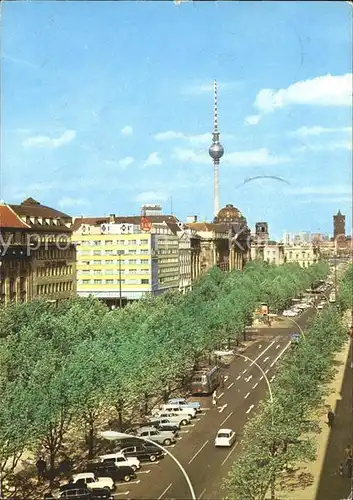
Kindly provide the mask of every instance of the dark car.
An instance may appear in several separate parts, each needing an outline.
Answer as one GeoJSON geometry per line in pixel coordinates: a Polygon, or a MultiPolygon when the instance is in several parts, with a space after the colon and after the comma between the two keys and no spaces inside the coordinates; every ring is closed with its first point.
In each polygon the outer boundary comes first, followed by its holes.
{"type": "Polygon", "coordinates": [[[97,488],[90,490],[84,485],[76,486],[78,485],[73,483],[69,483],[60,487],[60,492],[59,499],[78,500],[113,500],[114,498],[109,491],[104,488],[97,488]]]}
{"type": "Polygon", "coordinates": [[[101,462],[91,463],[86,466],[87,472],[91,472],[95,473],[99,477],[108,477],[112,478],[114,482],[123,481],[128,482],[137,477],[135,471],[130,466],[126,466],[116,467],[115,462],[101,462]]]}
{"type": "Polygon", "coordinates": [[[135,457],[142,461],[149,461],[153,462],[164,457],[163,451],[159,448],[155,446],[151,445],[144,445],[138,444],[138,445],[126,447],[121,449],[122,453],[127,457],[135,457]]]}

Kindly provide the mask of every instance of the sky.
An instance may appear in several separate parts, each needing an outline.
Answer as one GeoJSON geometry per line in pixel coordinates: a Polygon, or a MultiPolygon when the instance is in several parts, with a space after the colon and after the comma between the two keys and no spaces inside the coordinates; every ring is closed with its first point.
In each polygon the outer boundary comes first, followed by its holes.
{"type": "Polygon", "coordinates": [[[332,216],[340,209],[347,217],[347,232],[350,232],[352,206],[352,7],[344,2],[192,2],[175,5],[173,1],[155,2],[85,2],[33,1],[5,2],[2,7],[2,132],[0,196],[6,203],[17,203],[30,196],[47,205],[74,216],[100,216],[112,213],[121,215],[138,214],[143,203],[161,203],[166,214],[172,211],[183,221],[189,215],[198,215],[199,220],[213,220],[213,166],[207,150],[211,144],[213,124],[213,80],[217,79],[220,139],[225,151],[220,166],[220,206],[231,203],[243,213],[252,228],[257,221],[268,221],[271,237],[278,237],[285,232],[306,231],[332,233],[332,216]]]}

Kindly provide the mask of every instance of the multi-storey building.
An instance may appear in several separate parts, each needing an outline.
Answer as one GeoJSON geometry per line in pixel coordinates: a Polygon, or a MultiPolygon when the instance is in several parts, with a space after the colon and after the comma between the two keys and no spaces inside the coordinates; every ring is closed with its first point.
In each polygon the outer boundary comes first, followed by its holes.
{"type": "Polygon", "coordinates": [[[267,244],[261,243],[252,244],[251,249],[251,256],[252,260],[259,259],[267,262],[272,264],[279,265],[283,264],[285,261],[284,246],[282,243],[278,243],[274,241],[269,241],[267,244]]]}
{"type": "Polygon", "coordinates": [[[54,302],[64,299],[76,294],[76,250],[71,241],[71,217],[54,209],[42,205],[30,197],[19,205],[0,205],[0,227],[2,240],[1,265],[1,298],[3,302],[16,301],[28,301],[35,298],[42,298],[54,302]]]}
{"type": "Polygon", "coordinates": [[[320,259],[320,250],[318,245],[309,243],[309,244],[288,245],[284,245],[284,254],[285,262],[293,262],[298,263],[302,267],[307,267],[316,262],[320,259]]]}
{"type": "Polygon", "coordinates": [[[154,222],[147,232],[141,229],[141,217],[116,217],[113,213],[110,217],[92,218],[80,218],[76,219],[73,226],[74,232],[73,238],[77,245],[77,284],[78,294],[82,296],[93,295],[104,300],[110,305],[114,305],[141,298],[147,294],[158,295],[170,289],[177,289],[179,285],[179,249],[178,238],[164,221],[154,222]]]}
{"type": "Polygon", "coordinates": [[[333,236],[334,240],[339,242],[339,240],[345,241],[345,235],[346,237],[345,230],[345,215],[344,215],[338,210],[337,214],[333,216],[333,236]]]}

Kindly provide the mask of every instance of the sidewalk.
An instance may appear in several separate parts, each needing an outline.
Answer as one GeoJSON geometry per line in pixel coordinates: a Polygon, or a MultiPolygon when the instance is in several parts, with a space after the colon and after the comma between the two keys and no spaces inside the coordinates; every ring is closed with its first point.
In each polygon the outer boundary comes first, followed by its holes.
{"type": "Polygon", "coordinates": [[[289,474],[276,489],[276,499],[281,500],[338,500],[347,498],[350,490],[350,481],[347,476],[341,477],[339,473],[339,465],[344,459],[344,450],[352,441],[352,370],[350,366],[350,343],[347,341],[342,350],[335,358],[337,371],[335,378],[328,387],[330,393],[324,405],[319,412],[319,417],[321,430],[320,434],[315,435],[317,446],[317,459],[313,462],[299,465],[299,469],[294,474],[289,474]],[[330,430],[327,425],[327,410],[330,405],[335,413],[335,420],[334,427],[330,430]]]}

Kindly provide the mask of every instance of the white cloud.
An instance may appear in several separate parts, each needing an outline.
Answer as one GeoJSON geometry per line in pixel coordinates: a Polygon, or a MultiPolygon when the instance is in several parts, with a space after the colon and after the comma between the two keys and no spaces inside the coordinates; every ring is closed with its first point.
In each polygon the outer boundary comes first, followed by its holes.
{"type": "Polygon", "coordinates": [[[288,135],[298,137],[302,137],[317,136],[328,133],[352,133],[352,127],[341,127],[333,128],[318,126],[306,127],[308,126],[302,126],[296,130],[288,132],[288,135]]]}
{"type": "MultiPolygon", "coordinates": [[[[180,132],[169,130],[170,131],[161,132],[154,135],[154,138],[159,141],[182,140],[186,141],[193,145],[211,144],[212,138],[212,134],[208,132],[203,134],[189,135],[180,132]]],[[[222,134],[222,138],[230,137],[229,134],[222,134]]]]}
{"type": "Polygon", "coordinates": [[[260,112],[265,113],[271,112],[289,105],[297,104],[323,106],[352,106],[352,73],[347,74],[336,76],[329,74],[297,82],[284,89],[263,89],[257,94],[254,105],[260,112]]]}
{"type": "Polygon", "coordinates": [[[351,139],[346,141],[341,141],[333,142],[333,141],[321,144],[309,144],[298,147],[291,150],[293,151],[299,152],[316,151],[330,151],[345,150],[352,151],[352,143],[351,139]]]}
{"type": "Polygon", "coordinates": [[[151,166],[160,165],[162,164],[162,160],[160,157],[160,153],[158,152],[154,152],[150,154],[144,163],[144,166],[151,166]]]}
{"type": "MultiPolygon", "coordinates": [[[[242,151],[228,153],[221,159],[221,164],[226,164],[234,166],[251,166],[274,165],[287,162],[291,159],[285,156],[277,156],[272,154],[265,148],[261,148],[256,150],[242,151]]],[[[188,161],[193,163],[204,164],[211,164],[212,161],[208,154],[204,152],[200,152],[189,149],[175,148],[173,154],[173,158],[184,162],[188,161]]]]}
{"type": "MultiPolygon", "coordinates": [[[[209,81],[207,82],[200,82],[192,84],[183,89],[183,94],[201,94],[213,92],[214,88],[214,81],[209,81]]],[[[217,82],[217,90],[226,90],[234,88],[238,86],[240,82],[217,82]]]]}
{"type": "Polygon", "coordinates": [[[148,191],[146,191],[138,194],[135,199],[138,202],[146,203],[153,202],[157,202],[164,201],[168,199],[168,194],[164,192],[148,191]]]}
{"type": "Polygon", "coordinates": [[[81,198],[75,198],[67,197],[63,197],[58,203],[61,208],[68,207],[73,207],[82,206],[87,204],[87,202],[81,198]]]}
{"type": "Polygon", "coordinates": [[[177,139],[181,139],[185,138],[185,135],[183,133],[170,130],[169,131],[161,132],[154,135],[154,138],[159,141],[165,141],[177,139]]]}
{"type": "Polygon", "coordinates": [[[30,137],[24,140],[21,144],[25,147],[41,147],[45,148],[54,149],[58,148],[73,141],[76,137],[76,131],[72,130],[67,130],[60,136],[56,138],[52,138],[48,136],[41,136],[39,135],[30,137]]]}
{"type": "Polygon", "coordinates": [[[118,165],[123,169],[125,169],[133,163],[135,162],[135,159],[133,157],[129,156],[124,158],[120,160],[119,159],[118,165]]]}
{"type": "Polygon", "coordinates": [[[248,125],[257,125],[261,119],[261,115],[249,115],[245,120],[245,124],[248,125]]]}
{"type": "Polygon", "coordinates": [[[14,64],[16,64],[28,67],[34,69],[39,69],[39,66],[36,65],[29,61],[19,58],[12,56],[8,54],[3,54],[2,57],[2,59],[6,60],[14,64]]]}
{"type": "Polygon", "coordinates": [[[132,135],[133,133],[133,128],[131,126],[128,125],[124,126],[121,130],[121,134],[124,135],[132,135]]]}

